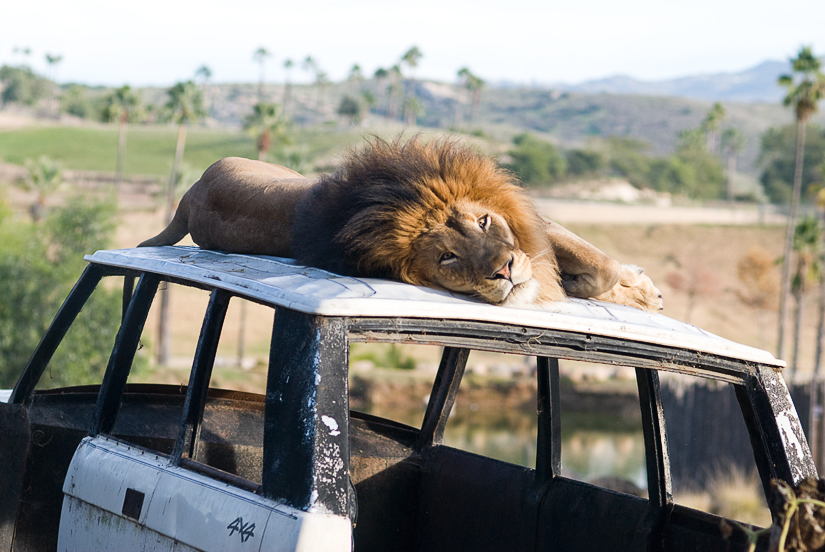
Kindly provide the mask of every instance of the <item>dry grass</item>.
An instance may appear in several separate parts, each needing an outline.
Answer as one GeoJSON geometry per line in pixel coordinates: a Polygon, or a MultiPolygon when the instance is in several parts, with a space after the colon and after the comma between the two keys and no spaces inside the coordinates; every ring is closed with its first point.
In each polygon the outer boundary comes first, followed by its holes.
{"type": "Polygon", "coordinates": [[[676,503],[695,509],[719,515],[727,518],[761,527],[767,527],[771,525],[771,516],[767,506],[759,477],[753,472],[747,472],[736,466],[717,468],[711,476],[704,490],[690,490],[675,494],[674,499],[676,503]]]}

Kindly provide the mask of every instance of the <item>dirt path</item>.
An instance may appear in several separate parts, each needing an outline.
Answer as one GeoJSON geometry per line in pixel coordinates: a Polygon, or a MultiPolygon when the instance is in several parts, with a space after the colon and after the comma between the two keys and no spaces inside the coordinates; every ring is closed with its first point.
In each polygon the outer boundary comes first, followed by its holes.
{"type": "Polygon", "coordinates": [[[541,215],[561,223],[592,224],[670,224],[735,225],[786,225],[785,216],[777,212],[773,206],[738,205],[731,207],[663,207],[651,205],[636,205],[553,199],[535,199],[541,215]]]}

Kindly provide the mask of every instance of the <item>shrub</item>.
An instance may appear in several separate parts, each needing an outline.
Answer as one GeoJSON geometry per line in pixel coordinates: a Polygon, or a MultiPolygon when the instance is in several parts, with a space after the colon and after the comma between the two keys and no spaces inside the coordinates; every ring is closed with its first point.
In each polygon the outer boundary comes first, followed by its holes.
{"type": "Polygon", "coordinates": [[[526,133],[516,136],[513,140],[515,147],[507,152],[512,161],[505,166],[511,170],[520,178],[523,183],[530,185],[549,185],[565,176],[567,169],[567,164],[564,157],[553,144],[539,139],[526,133]]]}
{"type": "MultiPolygon", "coordinates": [[[[0,223],[0,386],[7,387],[13,385],[85,265],[82,255],[108,246],[115,227],[113,202],[77,197],[69,200],[66,206],[52,212],[42,225],[17,222],[7,218],[0,223]]],[[[98,382],[105,368],[118,325],[120,313],[120,295],[118,291],[99,286],[86,306],[52,360],[48,376],[50,385],[80,384],[98,382]]]]}

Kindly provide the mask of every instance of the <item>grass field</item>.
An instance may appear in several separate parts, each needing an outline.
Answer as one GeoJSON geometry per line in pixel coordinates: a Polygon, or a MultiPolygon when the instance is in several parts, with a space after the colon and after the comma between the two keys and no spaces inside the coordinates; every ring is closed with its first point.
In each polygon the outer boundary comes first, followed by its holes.
{"type": "MultiPolygon", "coordinates": [[[[115,172],[118,138],[118,125],[99,125],[69,126],[37,124],[20,128],[0,130],[0,161],[21,166],[28,160],[45,155],[59,161],[66,170],[115,172]]],[[[389,138],[396,136],[404,130],[401,125],[387,125],[365,129],[357,127],[298,129],[292,134],[292,143],[286,146],[288,150],[298,152],[306,163],[300,170],[307,173],[332,170],[337,164],[335,158],[351,146],[355,146],[371,135],[389,138]]],[[[178,127],[157,125],[130,125],[128,129],[124,168],[125,175],[164,176],[169,174],[174,157],[178,127]]],[[[183,162],[191,171],[200,174],[210,165],[222,157],[235,156],[257,159],[258,155],[254,138],[243,130],[213,129],[194,126],[188,129],[183,162]]]]}
{"type": "MultiPolygon", "coordinates": [[[[66,169],[92,171],[114,171],[117,152],[118,130],[116,126],[105,125],[84,127],[48,126],[44,125],[0,132],[0,159],[9,163],[22,165],[28,159],[46,155],[61,162],[66,169]]],[[[154,126],[132,126],[128,129],[124,171],[128,175],[165,175],[169,173],[174,156],[177,134],[176,127],[154,126]]],[[[253,138],[239,131],[215,130],[193,128],[188,131],[184,158],[184,162],[194,167],[205,167],[221,157],[232,156],[257,157],[253,138]]]]}

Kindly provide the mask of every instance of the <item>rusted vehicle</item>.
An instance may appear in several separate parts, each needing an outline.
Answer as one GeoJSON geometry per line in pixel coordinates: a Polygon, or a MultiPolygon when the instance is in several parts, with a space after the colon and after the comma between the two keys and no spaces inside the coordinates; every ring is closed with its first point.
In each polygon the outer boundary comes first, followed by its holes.
{"type": "Polygon", "coordinates": [[[755,463],[765,493],[772,477],[795,483],[817,472],[781,373],[782,363],[765,352],[739,345],[657,314],[592,301],[572,300],[545,311],[513,309],[483,304],[467,298],[393,282],[342,277],[275,258],[222,254],[189,246],[97,251],[40,343],[6,403],[0,403],[0,548],[8,550],[241,550],[544,551],[747,550],[746,537],[723,518],[673,503],[667,434],[660,393],[659,372],[687,374],[732,385],[750,435],[755,463]],[[634,496],[563,476],[559,358],[635,368],[643,433],[647,496],[634,496]],[[443,436],[471,349],[535,357],[538,395],[535,466],[523,467],[445,446],[443,436]],[[348,354],[351,343],[425,343],[444,348],[422,423],[417,428],[349,409],[348,354]],[[205,290],[210,294],[187,386],[126,384],[149,310],[163,281],[205,290]],[[105,280],[124,287],[124,314],[101,385],[36,391],[54,353],[93,290],[105,280]],[[210,388],[210,378],[228,305],[237,296],[271,308],[274,319],[266,387],[258,395],[210,388]]]}

